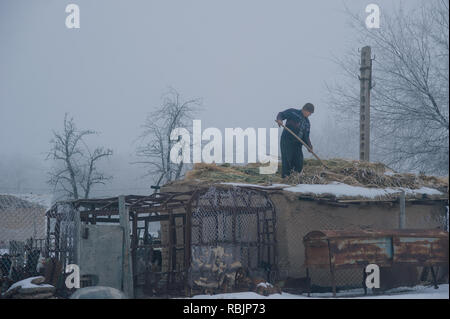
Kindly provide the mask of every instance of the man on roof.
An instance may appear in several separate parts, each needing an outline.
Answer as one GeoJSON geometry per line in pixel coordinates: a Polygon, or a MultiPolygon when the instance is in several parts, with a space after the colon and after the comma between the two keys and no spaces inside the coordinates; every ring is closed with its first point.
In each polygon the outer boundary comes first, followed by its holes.
{"type": "MultiPolygon", "coordinates": [[[[310,122],[308,118],[314,111],[314,105],[310,103],[306,103],[301,110],[292,108],[286,110],[278,113],[276,121],[280,127],[282,125],[284,120],[286,120],[285,126],[291,130],[309,146],[312,150],[313,148],[310,139],[310,122]]],[[[303,168],[303,159],[302,144],[290,133],[284,128],[281,137],[280,145],[281,149],[282,169],[282,176],[283,178],[290,175],[292,171],[301,172],[303,168]]]]}

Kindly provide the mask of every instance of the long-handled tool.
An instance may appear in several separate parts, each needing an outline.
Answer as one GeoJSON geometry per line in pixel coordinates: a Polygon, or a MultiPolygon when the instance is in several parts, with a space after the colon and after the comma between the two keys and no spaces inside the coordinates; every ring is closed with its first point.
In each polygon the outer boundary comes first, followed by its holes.
{"type": "MultiPolygon", "coordinates": [[[[305,146],[310,153],[312,153],[315,158],[319,160],[324,167],[328,169],[328,168],[323,161],[319,158],[317,154],[315,154],[311,148],[299,137],[290,129],[287,127],[282,123],[280,123],[282,127],[288,131],[291,134],[305,146]]],[[[277,120],[276,122],[278,123],[277,120]]]]}

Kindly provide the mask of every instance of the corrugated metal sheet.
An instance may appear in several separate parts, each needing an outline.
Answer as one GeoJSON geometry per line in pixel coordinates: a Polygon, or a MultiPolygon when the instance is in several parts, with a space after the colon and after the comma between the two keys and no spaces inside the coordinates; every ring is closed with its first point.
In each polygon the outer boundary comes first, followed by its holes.
{"type": "Polygon", "coordinates": [[[337,231],[325,230],[309,232],[304,238],[305,252],[305,265],[317,267],[351,268],[374,263],[380,266],[390,266],[395,263],[405,263],[419,265],[432,265],[448,263],[448,244],[449,238],[447,232],[435,229],[411,230],[403,229],[401,230],[359,231],[337,231]]]}

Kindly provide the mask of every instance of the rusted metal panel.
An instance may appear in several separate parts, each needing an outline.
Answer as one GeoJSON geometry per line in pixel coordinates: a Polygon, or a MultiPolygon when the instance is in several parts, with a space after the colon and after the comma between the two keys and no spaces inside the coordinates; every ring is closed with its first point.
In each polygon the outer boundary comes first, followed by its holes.
{"type": "Polygon", "coordinates": [[[420,265],[426,265],[448,263],[448,238],[424,237],[393,237],[393,245],[395,253],[393,263],[412,263],[420,265]]]}
{"type": "Polygon", "coordinates": [[[367,239],[363,238],[347,238],[330,240],[331,263],[332,262],[336,268],[365,265],[374,263],[380,266],[390,264],[392,260],[392,243],[390,237],[380,237],[378,238],[371,238],[367,239]]]}
{"type": "Polygon", "coordinates": [[[305,243],[305,253],[307,257],[305,263],[308,266],[314,266],[322,268],[329,267],[330,263],[336,268],[347,267],[357,267],[373,263],[380,265],[387,265],[391,264],[392,258],[392,246],[389,237],[382,237],[380,238],[372,238],[368,239],[360,238],[350,238],[323,240],[310,240],[305,243]]]}
{"type": "Polygon", "coordinates": [[[391,266],[395,263],[405,263],[417,265],[432,265],[448,263],[448,233],[437,229],[403,230],[394,230],[366,231],[333,231],[327,230],[310,232],[304,237],[305,253],[305,266],[344,268],[358,267],[373,263],[379,266],[391,266]]]}
{"type": "Polygon", "coordinates": [[[396,229],[392,230],[360,230],[356,231],[338,230],[322,230],[312,231],[307,234],[304,238],[304,240],[315,239],[322,239],[345,238],[360,238],[383,237],[399,236],[404,237],[423,237],[448,238],[448,233],[442,230],[436,229],[396,229]]]}
{"type": "Polygon", "coordinates": [[[313,265],[319,267],[329,267],[330,262],[329,253],[328,240],[309,240],[305,246],[305,266],[309,266],[313,265]]]}

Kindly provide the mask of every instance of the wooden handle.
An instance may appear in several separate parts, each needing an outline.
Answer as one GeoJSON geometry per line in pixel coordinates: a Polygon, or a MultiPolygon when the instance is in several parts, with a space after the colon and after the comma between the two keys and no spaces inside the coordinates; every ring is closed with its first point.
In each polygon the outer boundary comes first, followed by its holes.
{"type": "Polygon", "coordinates": [[[319,160],[324,167],[328,168],[325,164],[313,151],[302,139],[295,134],[292,130],[287,127],[282,123],[281,122],[281,126],[285,129],[291,134],[305,146],[308,150],[308,151],[312,153],[315,158],[319,160]]]}

